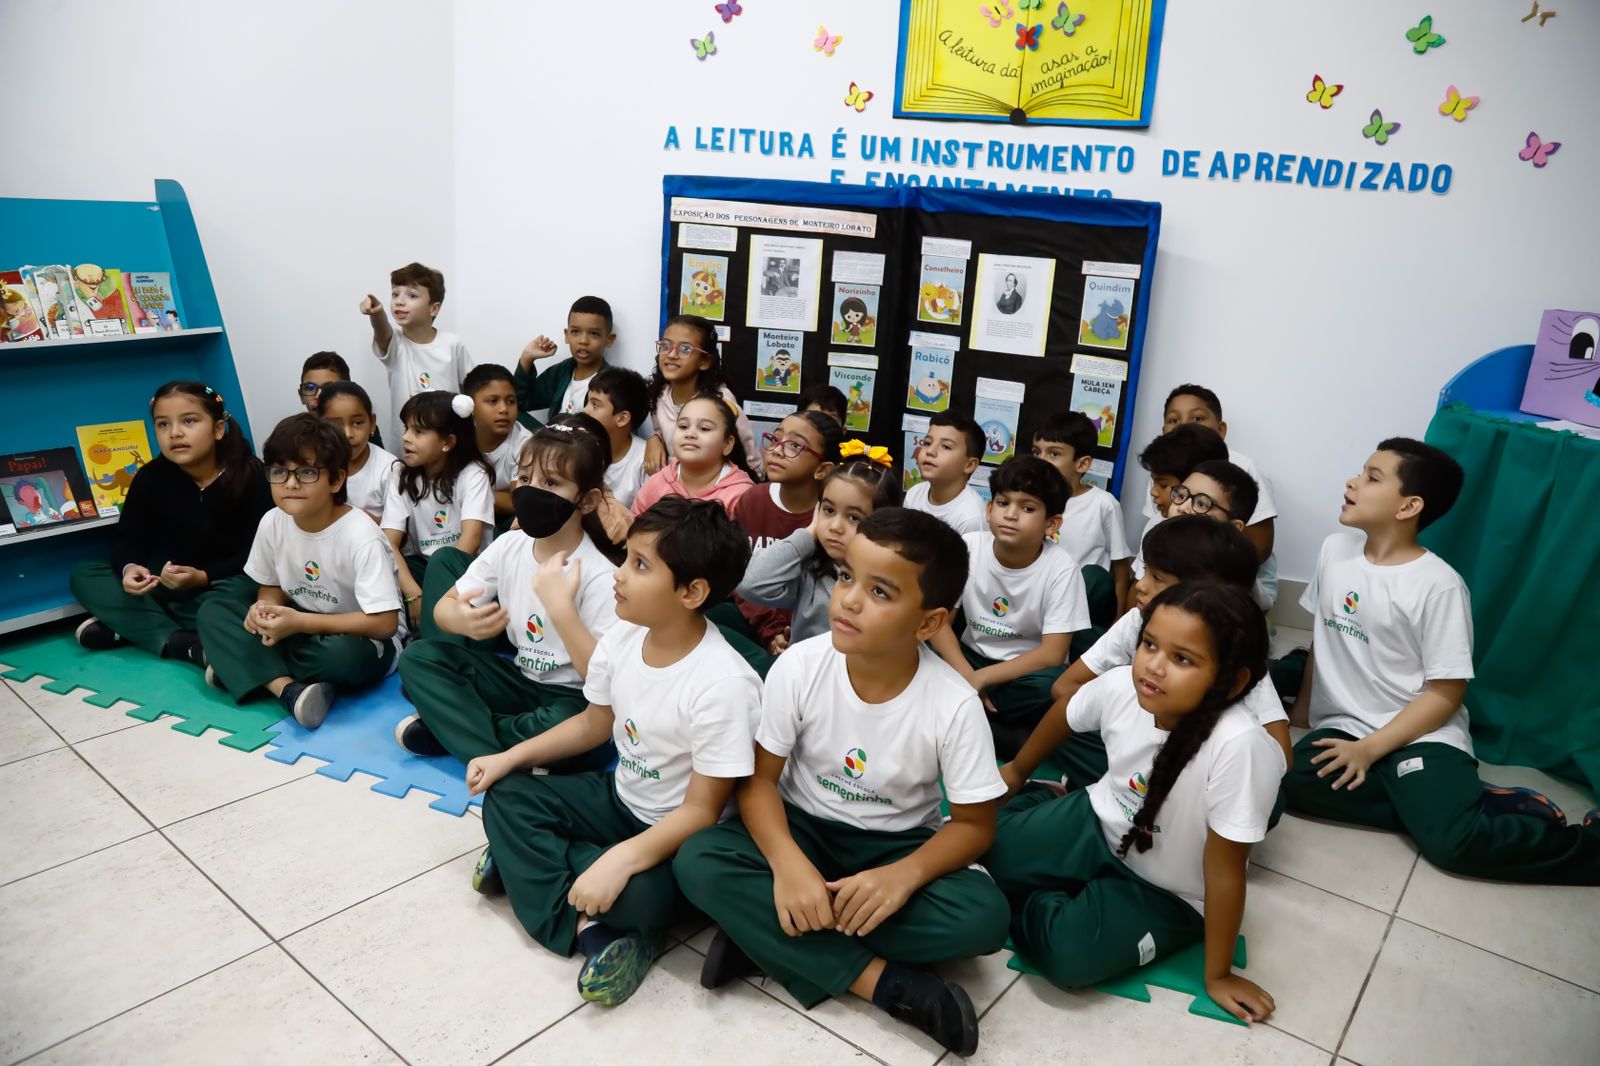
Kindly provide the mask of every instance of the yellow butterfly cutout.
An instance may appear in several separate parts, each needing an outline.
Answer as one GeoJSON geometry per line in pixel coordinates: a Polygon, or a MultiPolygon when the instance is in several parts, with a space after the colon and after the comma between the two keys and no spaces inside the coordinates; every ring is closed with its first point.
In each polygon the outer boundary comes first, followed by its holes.
{"type": "Polygon", "coordinates": [[[873,96],[872,92],[860,89],[856,83],[852,81],[847,95],[844,101],[846,105],[852,107],[858,112],[864,111],[868,103],[873,96]]]}
{"type": "Polygon", "coordinates": [[[1344,88],[1343,84],[1328,85],[1320,74],[1314,75],[1312,89],[1305,97],[1308,102],[1319,104],[1322,109],[1332,108],[1333,98],[1340,94],[1344,88]]]}
{"type": "Polygon", "coordinates": [[[1480,96],[1462,97],[1456,86],[1452,84],[1447,87],[1447,93],[1445,101],[1439,106],[1439,113],[1452,118],[1458,122],[1464,121],[1469,111],[1477,106],[1480,96]]]}

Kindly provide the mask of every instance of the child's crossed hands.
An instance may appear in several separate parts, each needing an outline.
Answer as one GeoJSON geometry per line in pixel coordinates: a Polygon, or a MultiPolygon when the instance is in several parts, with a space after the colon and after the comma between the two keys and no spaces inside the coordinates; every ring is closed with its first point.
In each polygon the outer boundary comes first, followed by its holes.
{"type": "Polygon", "coordinates": [[[832,894],[822,875],[808,860],[800,859],[792,867],[774,868],[774,902],[781,927],[786,934],[793,937],[805,933],[834,928],[837,923],[834,916],[832,894]]]}
{"type": "Polygon", "coordinates": [[[498,600],[475,606],[474,601],[485,594],[485,589],[479,588],[471,590],[459,596],[459,630],[461,635],[473,640],[488,640],[503,632],[509,623],[509,615],[498,600]]]}

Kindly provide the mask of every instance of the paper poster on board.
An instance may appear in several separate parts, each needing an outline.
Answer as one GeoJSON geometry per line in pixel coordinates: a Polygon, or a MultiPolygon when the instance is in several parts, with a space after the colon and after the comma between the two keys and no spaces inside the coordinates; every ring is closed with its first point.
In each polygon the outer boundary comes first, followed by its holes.
{"type": "Polygon", "coordinates": [[[948,409],[952,384],[955,350],[942,347],[913,346],[908,384],[906,406],[914,410],[932,412],[942,412],[948,409]]]}
{"type": "Polygon", "coordinates": [[[876,371],[857,367],[833,365],[829,371],[829,382],[846,395],[846,411],[845,428],[850,431],[863,432],[870,428],[876,371]]]}
{"type": "Polygon", "coordinates": [[[714,322],[722,322],[725,316],[725,288],[728,266],[728,257],[685,252],[680,283],[680,313],[697,315],[714,322]]]}
{"type": "Polygon", "coordinates": [[[755,388],[759,390],[795,394],[799,393],[803,366],[803,334],[796,331],[763,329],[758,331],[755,388]]]}
{"type": "Polygon", "coordinates": [[[747,302],[747,326],[810,331],[817,328],[821,267],[822,241],[817,239],[752,234],[750,241],[750,255],[747,302]]]}
{"type": "Polygon", "coordinates": [[[969,347],[982,350],[1036,357],[1044,355],[1055,268],[1055,259],[998,255],[979,253],[969,347]]]}
{"type": "Polygon", "coordinates": [[[1073,385],[1069,405],[1070,409],[1085,414],[1095,426],[1098,434],[1097,444],[1102,447],[1114,447],[1116,439],[1117,417],[1122,389],[1127,377],[1128,363],[1120,359],[1075,352],[1070,363],[1073,385]]]}
{"type": "Polygon", "coordinates": [[[880,287],[874,284],[836,283],[834,287],[831,341],[836,344],[872,347],[876,342],[880,287]]]}
{"type": "Polygon", "coordinates": [[[973,416],[983,433],[985,440],[985,450],[981,462],[985,464],[997,465],[1011,458],[1015,453],[1021,404],[1024,396],[1025,387],[1022,383],[979,377],[976,382],[973,416]]]}
{"type": "Polygon", "coordinates": [[[962,307],[967,265],[966,260],[925,254],[922,257],[917,319],[921,322],[957,326],[962,323],[962,307]]]}
{"type": "Polygon", "coordinates": [[[1079,340],[1082,345],[1111,349],[1126,350],[1132,325],[1135,281],[1127,278],[1094,276],[1084,277],[1085,291],[1080,317],[1079,340]]]}
{"type": "Polygon", "coordinates": [[[927,435],[930,427],[929,417],[925,415],[915,415],[907,413],[902,415],[902,424],[903,450],[900,457],[902,472],[902,490],[906,491],[923,480],[917,460],[917,454],[921,440],[927,435]]]}

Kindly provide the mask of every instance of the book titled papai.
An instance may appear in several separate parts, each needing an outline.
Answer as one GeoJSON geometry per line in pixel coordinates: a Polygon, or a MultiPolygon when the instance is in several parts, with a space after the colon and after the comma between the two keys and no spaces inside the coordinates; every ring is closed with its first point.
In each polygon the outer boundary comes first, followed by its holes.
{"type": "Polygon", "coordinates": [[[97,517],[97,510],[86,484],[75,450],[69,447],[50,449],[38,452],[0,455],[0,498],[7,518],[17,534],[51,525],[97,517]]]}
{"type": "Polygon", "coordinates": [[[140,334],[177,331],[182,328],[168,272],[126,271],[123,275],[123,284],[128,297],[125,302],[128,320],[133,333],[140,334]]]}

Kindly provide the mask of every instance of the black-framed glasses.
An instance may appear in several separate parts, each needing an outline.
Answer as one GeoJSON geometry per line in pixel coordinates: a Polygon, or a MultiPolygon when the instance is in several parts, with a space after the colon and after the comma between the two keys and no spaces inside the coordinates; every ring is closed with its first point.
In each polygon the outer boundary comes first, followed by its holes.
{"type": "Polygon", "coordinates": [[[682,356],[686,357],[692,354],[710,355],[710,352],[686,342],[673,343],[665,339],[659,339],[655,345],[657,356],[664,355],[675,350],[682,356]]]}
{"type": "Polygon", "coordinates": [[[299,388],[300,393],[307,396],[317,395],[322,387],[321,383],[307,381],[300,383],[299,388]]]}
{"type": "Polygon", "coordinates": [[[1192,501],[1193,511],[1197,514],[1204,515],[1216,510],[1231,518],[1231,511],[1211,496],[1207,494],[1195,492],[1180,484],[1173,487],[1170,491],[1170,500],[1173,505],[1181,505],[1186,501],[1192,501]]]}
{"type": "Polygon", "coordinates": [[[775,450],[784,457],[791,459],[796,458],[803,452],[808,452],[822,459],[822,452],[797,439],[784,439],[771,432],[764,432],[761,438],[763,450],[775,450]]]}
{"type": "Polygon", "coordinates": [[[267,466],[265,472],[267,480],[270,484],[282,485],[287,483],[292,475],[294,480],[298,483],[307,485],[315,483],[323,472],[324,468],[313,466],[303,466],[291,469],[283,466],[267,466]]]}

